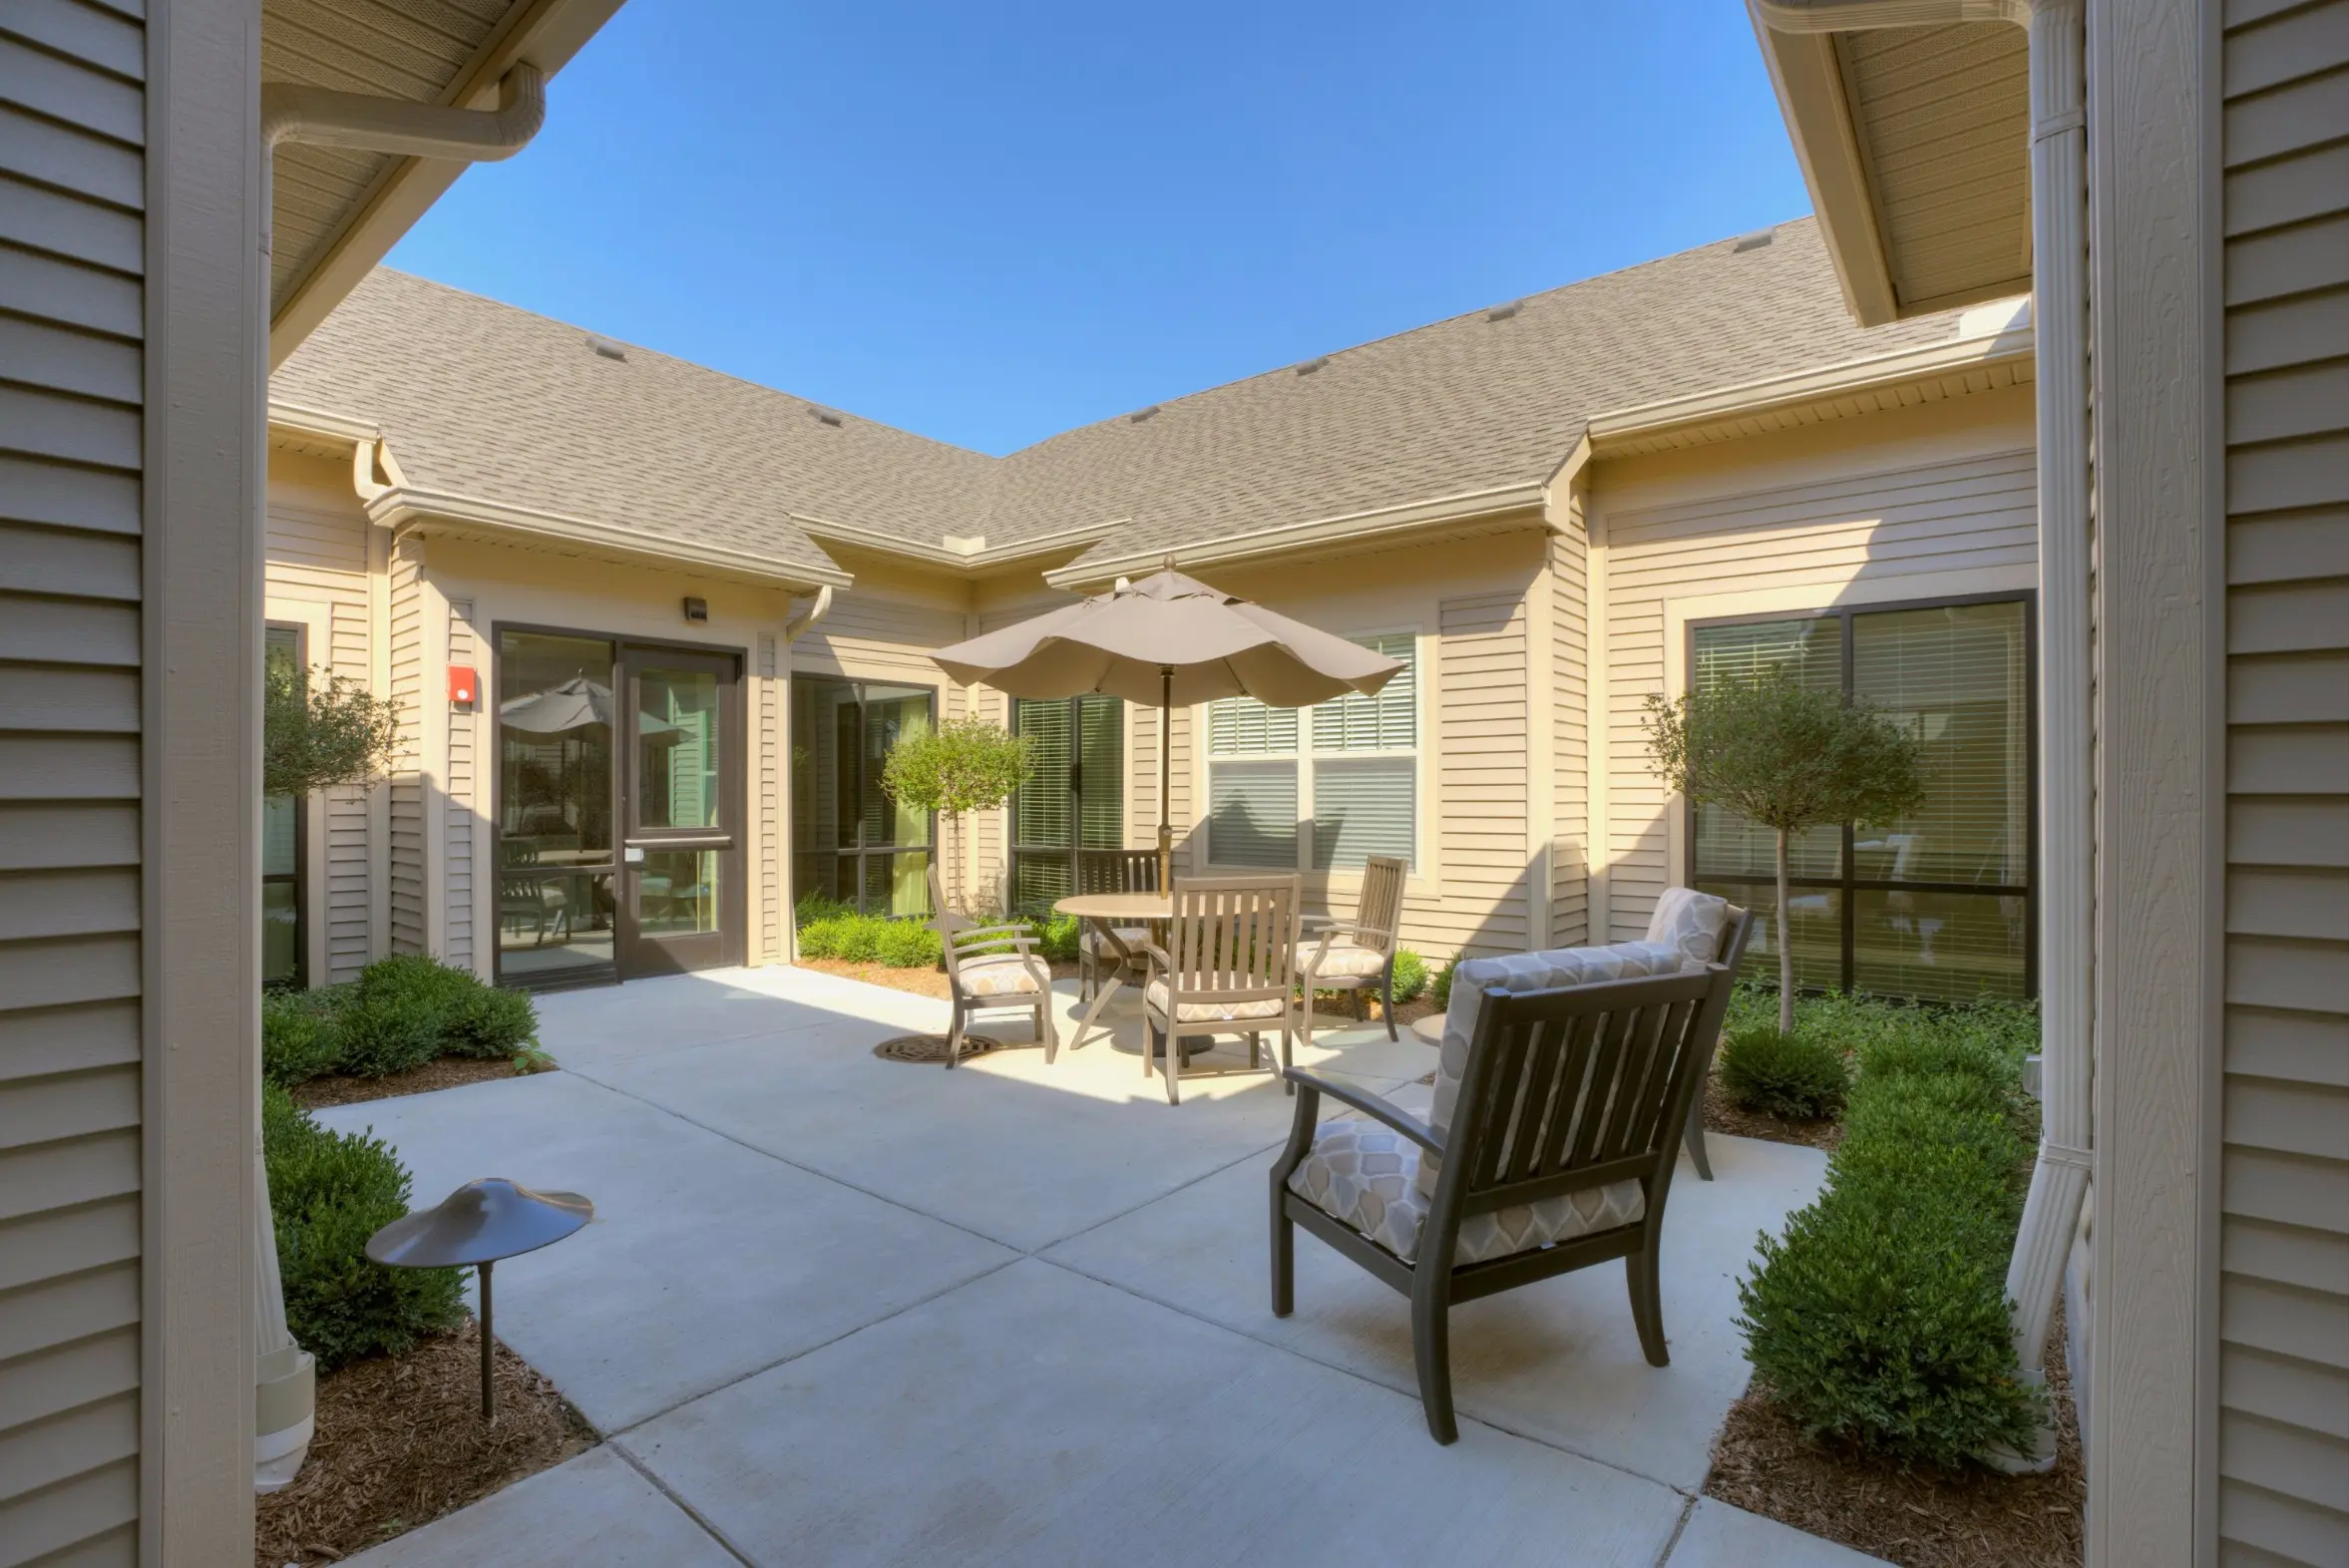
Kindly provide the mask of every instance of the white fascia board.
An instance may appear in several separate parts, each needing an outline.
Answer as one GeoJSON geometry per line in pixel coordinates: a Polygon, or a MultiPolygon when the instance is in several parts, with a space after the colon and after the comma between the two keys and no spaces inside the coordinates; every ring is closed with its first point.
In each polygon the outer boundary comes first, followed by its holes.
{"type": "Polygon", "coordinates": [[[1602,414],[1590,420],[1589,439],[1597,451],[1673,427],[1705,423],[1929,380],[1956,371],[2032,360],[2035,336],[2028,325],[1989,335],[1961,338],[1602,414]]]}
{"type": "Polygon", "coordinates": [[[1121,555],[1082,560],[1043,575],[1052,587],[1069,588],[1157,569],[1171,552],[1181,569],[1234,562],[1340,542],[1356,542],[1463,521],[1470,518],[1542,505],[1546,484],[1541,480],[1378,509],[1176,546],[1160,546],[1121,555]]]}
{"type": "Polygon", "coordinates": [[[436,522],[616,551],[655,562],[694,566],[805,590],[830,587],[842,589],[853,585],[853,576],[839,569],[773,561],[707,544],[656,538],[588,520],[521,508],[483,499],[402,486],[385,489],[364,506],[371,523],[392,528],[413,522],[429,530],[436,522]]]}
{"type": "Polygon", "coordinates": [[[1772,28],[1750,6],[1750,17],[1850,315],[1860,327],[1882,325],[1899,318],[1901,310],[1855,125],[1851,119],[1831,36],[1824,33],[1783,33],[1772,28]]]}

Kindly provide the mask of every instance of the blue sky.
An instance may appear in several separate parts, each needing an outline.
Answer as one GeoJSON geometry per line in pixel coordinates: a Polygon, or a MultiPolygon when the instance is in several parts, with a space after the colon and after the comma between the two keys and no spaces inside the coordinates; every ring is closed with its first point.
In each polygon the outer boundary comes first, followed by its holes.
{"type": "Polygon", "coordinates": [[[521,157],[469,172],[393,252],[391,264],[937,438],[999,454],[1072,426],[1803,213],[1809,206],[1743,7],[1732,0],[1644,0],[1638,5],[1192,2],[1182,5],[630,0],[551,87],[549,125],[521,157]]]}

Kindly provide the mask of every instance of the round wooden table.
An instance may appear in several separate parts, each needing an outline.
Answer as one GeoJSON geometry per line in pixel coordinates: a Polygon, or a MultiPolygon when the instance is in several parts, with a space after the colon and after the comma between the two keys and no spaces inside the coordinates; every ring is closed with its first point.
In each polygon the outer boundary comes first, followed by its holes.
{"type": "MultiPolygon", "coordinates": [[[[1171,917],[1171,902],[1166,896],[1154,893],[1109,893],[1075,895],[1055,902],[1054,912],[1110,926],[1139,924],[1159,928],[1171,917]]],[[[1070,1049],[1079,1048],[1111,996],[1122,987],[1126,968],[1121,962],[1103,983],[1079,1020],[1070,1049]]]]}

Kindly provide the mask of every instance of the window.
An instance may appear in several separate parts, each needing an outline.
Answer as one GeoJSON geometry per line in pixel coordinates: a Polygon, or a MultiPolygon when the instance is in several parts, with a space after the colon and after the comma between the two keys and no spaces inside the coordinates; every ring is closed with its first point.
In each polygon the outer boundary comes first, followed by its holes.
{"type": "Polygon", "coordinates": [[[792,683],[792,794],[795,898],[816,893],[878,915],[919,916],[930,913],[927,881],[933,837],[931,815],[891,800],[880,788],[883,765],[900,738],[931,727],[937,698],[934,688],[816,677],[795,677],[792,683]]]}
{"type": "MultiPolygon", "coordinates": [[[[1913,730],[1925,746],[1926,803],[1893,824],[1814,828],[1789,845],[1789,933],[1798,984],[1939,1000],[2035,993],[2035,906],[2032,894],[2034,785],[2029,603],[2021,597],[1827,611],[1813,616],[1693,625],[1691,667],[1695,684],[1789,665],[1808,683],[1866,700],[1913,730]]],[[[1775,974],[1773,835],[1715,805],[1690,811],[1691,882],[1757,910],[1762,925],[1748,958],[1757,976],[1775,974]]]]}
{"type": "MultiPolygon", "coordinates": [[[[306,865],[306,823],[302,797],[289,794],[264,797],[261,842],[262,877],[261,898],[262,982],[298,986],[305,983],[305,937],[303,884],[306,865]]],[[[269,669],[303,670],[301,627],[271,623],[265,629],[264,658],[269,669]]]]}
{"type": "Polygon", "coordinates": [[[1247,696],[1218,700],[1208,706],[1208,857],[1212,865],[1231,868],[1328,871],[1360,869],[1370,855],[1391,855],[1415,865],[1417,749],[1416,637],[1405,631],[1356,639],[1403,666],[1375,696],[1350,694],[1305,710],[1270,707],[1247,696]]]}
{"type": "Polygon", "coordinates": [[[1076,891],[1076,855],[1082,851],[1119,849],[1123,841],[1122,704],[1116,697],[1090,694],[1068,698],[1012,700],[1012,732],[1029,738],[1034,748],[1034,773],[1012,799],[1011,904],[1017,914],[1039,913],[1076,891]]]}

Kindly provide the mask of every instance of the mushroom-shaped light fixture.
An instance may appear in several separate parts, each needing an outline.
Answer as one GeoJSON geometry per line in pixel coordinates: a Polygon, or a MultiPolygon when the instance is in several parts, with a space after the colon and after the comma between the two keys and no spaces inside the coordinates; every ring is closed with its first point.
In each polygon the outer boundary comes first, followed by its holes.
{"type": "Polygon", "coordinates": [[[592,1201],[577,1193],[535,1191],[506,1178],[492,1177],[466,1183],[435,1207],[411,1213],[380,1228],[367,1242],[366,1255],[378,1264],[401,1268],[476,1267],[479,1287],[482,1409],[484,1420],[495,1421],[492,1268],[496,1261],[543,1248],[578,1231],[593,1217],[592,1201]]]}

